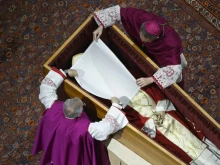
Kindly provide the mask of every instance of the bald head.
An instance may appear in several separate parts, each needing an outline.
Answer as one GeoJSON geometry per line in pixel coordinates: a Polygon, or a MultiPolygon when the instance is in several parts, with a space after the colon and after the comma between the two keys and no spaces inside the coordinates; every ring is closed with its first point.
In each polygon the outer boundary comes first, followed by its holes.
{"type": "Polygon", "coordinates": [[[83,108],[83,102],[78,98],[76,97],[72,99],[67,99],[64,103],[63,109],[64,111],[64,115],[68,118],[75,118],[79,116],[80,116],[81,112],[82,114],[83,108]]]}

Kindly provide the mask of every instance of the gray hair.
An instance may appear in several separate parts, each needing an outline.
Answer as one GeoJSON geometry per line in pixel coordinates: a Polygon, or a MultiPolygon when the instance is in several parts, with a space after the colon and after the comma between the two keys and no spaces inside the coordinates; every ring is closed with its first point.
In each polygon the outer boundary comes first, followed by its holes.
{"type": "Polygon", "coordinates": [[[64,115],[68,118],[75,118],[79,116],[80,116],[81,112],[82,114],[83,108],[83,102],[78,98],[76,97],[72,99],[67,99],[64,103],[63,107],[64,115]]]}
{"type": "Polygon", "coordinates": [[[146,22],[145,22],[141,25],[140,30],[140,34],[141,32],[144,37],[149,39],[153,41],[154,40],[158,38],[158,36],[155,36],[150,34],[146,31],[145,26],[146,22]]]}

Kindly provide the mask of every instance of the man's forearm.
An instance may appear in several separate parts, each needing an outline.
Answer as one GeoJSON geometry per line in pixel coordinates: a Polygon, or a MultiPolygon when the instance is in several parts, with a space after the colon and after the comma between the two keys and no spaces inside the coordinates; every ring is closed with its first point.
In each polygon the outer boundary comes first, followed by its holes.
{"type": "Polygon", "coordinates": [[[92,123],[89,125],[89,129],[88,130],[91,135],[94,139],[101,140],[106,140],[109,136],[109,135],[114,133],[123,128],[128,124],[128,121],[124,114],[120,109],[121,109],[121,106],[115,103],[113,103],[107,114],[105,116],[101,121],[92,123]]]}
{"type": "Polygon", "coordinates": [[[61,70],[56,69],[58,68],[52,68],[52,69],[46,76],[42,81],[41,85],[40,86],[40,91],[39,98],[42,103],[43,105],[44,103],[45,108],[50,108],[54,102],[54,101],[58,99],[56,92],[57,89],[66,77],[66,74],[61,70]]]}

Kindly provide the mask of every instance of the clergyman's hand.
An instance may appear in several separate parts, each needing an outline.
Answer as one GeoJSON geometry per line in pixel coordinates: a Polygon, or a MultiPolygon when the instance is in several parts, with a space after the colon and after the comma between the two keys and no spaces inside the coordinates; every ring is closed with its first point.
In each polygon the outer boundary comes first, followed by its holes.
{"type": "Polygon", "coordinates": [[[120,100],[116,97],[112,97],[111,100],[112,103],[116,103],[119,104],[120,102],[120,100]]]}
{"type": "Polygon", "coordinates": [[[156,113],[157,118],[155,123],[157,126],[161,126],[162,125],[165,118],[165,111],[160,111],[162,112],[156,112],[157,114],[156,113]]]}
{"type": "Polygon", "coordinates": [[[142,87],[152,84],[154,81],[152,77],[147,77],[145,78],[141,78],[137,79],[136,84],[141,87],[142,87]]]}
{"type": "Polygon", "coordinates": [[[68,69],[68,75],[71,77],[78,76],[78,74],[76,70],[72,69],[68,69]]]}
{"type": "Polygon", "coordinates": [[[93,40],[95,40],[97,42],[101,35],[103,31],[103,27],[101,24],[93,33],[93,40]]]}

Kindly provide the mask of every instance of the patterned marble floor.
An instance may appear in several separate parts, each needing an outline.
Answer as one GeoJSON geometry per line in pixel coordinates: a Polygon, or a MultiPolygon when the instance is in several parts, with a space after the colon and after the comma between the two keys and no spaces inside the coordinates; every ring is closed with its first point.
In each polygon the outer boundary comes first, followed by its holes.
{"type": "Polygon", "coordinates": [[[37,127],[40,117],[44,110],[38,99],[39,86],[43,76],[42,65],[77,28],[96,8],[105,8],[117,4],[131,7],[142,8],[160,15],[164,16],[180,35],[183,41],[184,51],[188,62],[188,66],[184,73],[186,80],[186,92],[202,106],[216,121],[220,123],[220,111],[217,109],[220,102],[219,78],[220,72],[219,67],[220,61],[219,19],[219,0],[214,0],[210,1],[206,0],[195,0],[191,1],[183,0],[137,0],[133,1],[125,0],[86,0],[82,1],[74,0],[67,0],[63,1],[59,0],[50,0],[46,1],[42,0],[32,0],[8,1],[0,0],[0,83],[0,103],[1,107],[0,112],[1,119],[0,138],[1,164],[39,164],[40,154],[35,157],[31,156],[31,151],[37,127]]]}

